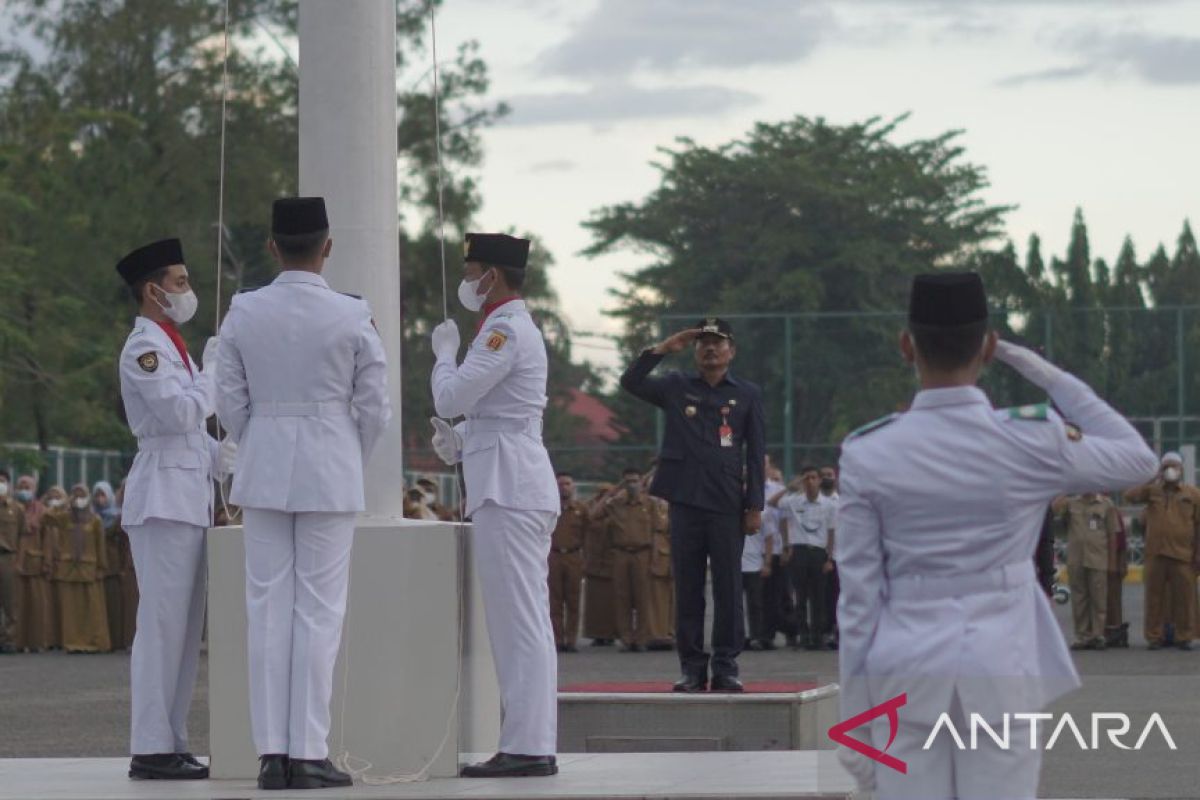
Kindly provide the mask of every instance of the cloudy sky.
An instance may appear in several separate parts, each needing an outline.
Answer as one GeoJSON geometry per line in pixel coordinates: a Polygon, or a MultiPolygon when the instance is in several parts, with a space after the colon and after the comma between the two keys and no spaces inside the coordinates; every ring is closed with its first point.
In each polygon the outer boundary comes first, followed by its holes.
{"type": "MultiPolygon", "coordinates": [[[[579,223],[601,205],[641,198],[656,185],[655,151],[681,134],[712,145],[738,137],[757,120],[778,121],[800,113],[842,122],[913,112],[900,134],[914,138],[962,127],[969,157],[990,169],[989,201],[1021,205],[1008,222],[1020,249],[1031,232],[1042,235],[1048,255],[1064,252],[1073,208],[1082,205],[1091,231],[1094,256],[1113,258],[1127,232],[1144,256],[1162,240],[1171,245],[1185,216],[1200,223],[1200,0],[705,0],[447,0],[437,25],[442,53],[466,39],[477,39],[493,74],[493,96],[513,104],[511,119],[485,134],[483,227],[517,225],[539,232],[558,260],[553,277],[569,319],[579,331],[604,333],[616,328],[602,313],[618,273],[642,263],[631,253],[590,260],[577,255],[590,239],[579,223]]],[[[604,340],[582,339],[581,355],[611,364],[604,340]]]]}

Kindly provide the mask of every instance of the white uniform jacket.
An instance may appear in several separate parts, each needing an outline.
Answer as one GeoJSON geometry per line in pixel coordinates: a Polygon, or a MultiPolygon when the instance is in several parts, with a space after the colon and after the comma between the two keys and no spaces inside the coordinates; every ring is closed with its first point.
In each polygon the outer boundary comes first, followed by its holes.
{"type": "Polygon", "coordinates": [[[1071,425],[1046,405],[996,410],[978,387],[960,387],[920,391],[907,411],[854,434],[843,444],[837,539],[841,591],[838,609],[843,718],[848,718],[906,691],[912,708],[899,711],[915,720],[948,710],[952,691],[957,689],[964,711],[998,719],[1001,714],[1034,712],[1080,683],[1048,599],[1035,581],[1033,556],[1047,506],[1056,495],[1125,488],[1152,478],[1157,460],[1138,432],[1079,379],[1064,374],[1049,394],[1071,425]]]}
{"type": "Polygon", "coordinates": [[[448,419],[466,414],[468,420],[456,427],[463,439],[463,465],[468,515],[489,500],[503,507],[520,510],[560,512],[560,503],[554,472],[542,440],[542,419],[547,400],[546,391],[548,367],[545,343],[523,300],[513,300],[499,307],[486,318],[460,366],[449,360],[437,361],[432,374],[432,388],[437,414],[448,419]]]}
{"type": "Polygon", "coordinates": [[[154,518],[207,527],[212,524],[213,477],[218,445],[206,431],[205,421],[213,412],[213,388],[210,375],[201,374],[200,367],[190,360],[191,374],[167,333],[153,320],[139,316],[121,352],[119,370],[122,397],[129,427],[138,440],[138,451],[127,479],[122,516],[123,525],[136,526],[154,518]]]}
{"type": "Polygon", "coordinates": [[[217,412],[221,422],[240,446],[230,500],[241,507],[290,512],[355,512],[364,510],[363,468],[391,415],[384,349],[366,301],[333,291],[319,274],[287,269],[266,287],[236,296],[221,330],[217,382],[217,412]]]}

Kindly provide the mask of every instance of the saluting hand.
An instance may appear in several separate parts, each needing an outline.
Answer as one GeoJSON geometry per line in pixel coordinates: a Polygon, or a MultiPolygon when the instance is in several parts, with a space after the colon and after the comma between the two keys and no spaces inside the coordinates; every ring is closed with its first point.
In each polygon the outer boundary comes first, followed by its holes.
{"type": "Polygon", "coordinates": [[[700,329],[696,328],[678,332],[659,344],[652,348],[654,353],[662,355],[678,353],[690,346],[700,334],[700,329]]]}
{"type": "Polygon", "coordinates": [[[1028,348],[1002,340],[996,343],[995,358],[1008,365],[1036,386],[1048,391],[1058,380],[1065,373],[1037,353],[1028,348]]]}

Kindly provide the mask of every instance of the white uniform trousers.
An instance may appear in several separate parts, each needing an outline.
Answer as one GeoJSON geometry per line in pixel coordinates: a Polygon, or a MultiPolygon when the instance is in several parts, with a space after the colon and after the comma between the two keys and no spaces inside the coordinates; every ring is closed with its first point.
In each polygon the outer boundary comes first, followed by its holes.
{"type": "MultiPolygon", "coordinates": [[[[979,730],[975,749],[971,749],[970,717],[964,712],[955,692],[948,713],[965,747],[961,750],[946,727],[939,730],[928,751],[922,748],[935,727],[932,723],[906,722],[904,708],[899,709],[898,734],[886,752],[906,762],[907,775],[882,765],[875,764],[876,800],[1033,800],[1037,797],[1042,751],[1030,748],[1030,727],[1027,721],[1012,719],[1008,749],[1001,748],[983,729],[979,730]]],[[[872,722],[872,739],[877,745],[888,741],[889,732],[886,716],[872,722]]],[[[1038,726],[1039,738],[1044,741],[1048,734],[1045,720],[1038,726]]],[[[997,734],[1001,734],[1002,724],[998,720],[990,726],[997,734]]]]}
{"type": "Polygon", "coordinates": [[[480,580],[491,646],[501,694],[502,720],[499,751],[511,754],[542,756],[557,753],[557,657],[549,606],[548,561],[551,537],[558,516],[553,512],[512,510],[489,501],[472,513],[474,565],[480,580]]]}
{"type": "Polygon", "coordinates": [[[299,759],[319,760],[327,757],[333,675],[340,642],[347,599],[351,550],[356,520],[355,513],[289,512],[244,508],[249,689],[253,738],[259,755],[284,754],[299,759]]]}
{"type": "Polygon", "coordinates": [[[131,753],[137,755],[187,752],[187,721],[196,679],[205,613],[207,577],[206,528],[185,523],[151,518],[140,525],[127,527],[140,596],[131,661],[131,753]]]}

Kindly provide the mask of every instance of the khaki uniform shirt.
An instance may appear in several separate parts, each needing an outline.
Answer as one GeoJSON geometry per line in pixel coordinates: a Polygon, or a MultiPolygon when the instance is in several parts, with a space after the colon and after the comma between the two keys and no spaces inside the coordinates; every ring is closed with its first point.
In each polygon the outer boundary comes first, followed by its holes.
{"type": "Polygon", "coordinates": [[[572,500],[566,503],[563,507],[552,536],[552,551],[559,553],[570,553],[579,551],[583,548],[588,524],[588,512],[585,504],[576,500],[572,500]]]}
{"type": "Polygon", "coordinates": [[[1067,560],[1069,569],[1085,568],[1108,571],[1109,567],[1110,551],[1114,546],[1120,527],[1116,508],[1107,497],[1101,496],[1090,502],[1081,495],[1070,497],[1065,510],[1068,538],[1067,560]]]}
{"type": "Polygon", "coordinates": [[[659,512],[653,499],[645,495],[641,495],[632,500],[620,496],[607,506],[607,523],[612,533],[612,545],[620,549],[638,549],[648,547],[652,544],[654,530],[657,525],[659,512]]]}
{"type": "Polygon", "coordinates": [[[1145,504],[1145,556],[1150,557],[1158,555],[1177,560],[1191,562],[1194,558],[1197,533],[1200,529],[1200,490],[1193,486],[1180,484],[1171,489],[1160,480],[1153,483],[1128,491],[1125,496],[1129,502],[1145,504]]]}
{"type": "Polygon", "coordinates": [[[14,553],[18,551],[21,537],[25,530],[24,509],[17,501],[10,498],[0,499],[0,553],[14,553]]]}

